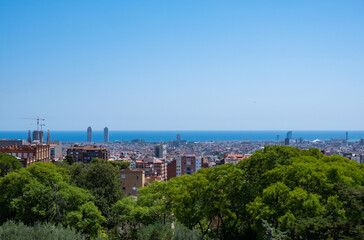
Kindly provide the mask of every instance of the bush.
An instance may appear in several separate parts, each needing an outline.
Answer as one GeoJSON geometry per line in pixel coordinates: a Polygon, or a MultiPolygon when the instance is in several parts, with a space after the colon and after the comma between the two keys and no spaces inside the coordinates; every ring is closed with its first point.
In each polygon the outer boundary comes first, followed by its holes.
{"type": "Polygon", "coordinates": [[[18,223],[14,221],[8,221],[1,226],[0,227],[0,239],[5,240],[83,240],[82,236],[74,230],[69,227],[65,228],[60,225],[56,225],[49,223],[36,223],[33,227],[27,226],[20,222],[18,223]]]}
{"type": "Polygon", "coordinates": [[[184,225],[177,224],[177,225],[174,232],[173,240],[198,240],[202,239],[202,234],[197,230],[190,230],[183,226],[184,225]]]}
{"type": "Polygon", "coordinates": [[[161,223],[154,223],[156,224],[152,224],[145,226],[141,227],[138,231],[138,236],[140,240],[171,240],[173,235],[173,233],[171,227],[163,224],[161,223]]]}

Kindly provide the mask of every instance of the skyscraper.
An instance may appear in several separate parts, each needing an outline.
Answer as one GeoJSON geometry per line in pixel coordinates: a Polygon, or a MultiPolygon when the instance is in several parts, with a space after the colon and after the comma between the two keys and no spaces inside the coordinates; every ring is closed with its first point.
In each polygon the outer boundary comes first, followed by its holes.
{"type": "Polygon", "coordinates": [[[43,130],[41,130],[39,131],[40,143],[43,143],[44,141],[44,134],[43,130]]]}
{"type": "Polygon", "coordinates": [[[89,127],[87,129],[87,142],[90,143],[92,142],[92,129],[93,128],[89,127]]]}
{"type": "Polygon", "coordinates": [[[109,142],[109,131],[107,127],[105,127],[104,130],[104,142],[107,143],[109,142]]]}
{"type": "Polygon", "coordinates": [[[31,143],[32,141],[31,136],[31,132],[29,129],[28,134],[28,142],[31,143]]]}
{"type": "Polygon", "coordinates": [[[47,135],[47,144],[51,143],[50,142],[50,132],[48,128],[47,135]]]}

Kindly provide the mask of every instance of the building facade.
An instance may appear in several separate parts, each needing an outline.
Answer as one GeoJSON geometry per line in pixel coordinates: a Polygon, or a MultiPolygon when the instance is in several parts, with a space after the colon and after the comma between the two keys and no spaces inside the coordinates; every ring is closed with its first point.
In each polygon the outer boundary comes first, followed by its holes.
{"type": "Polygon", "coordinates": [[[154,147],[154,157],[159,158],[166,158],[167,150],[167,145],[166,145],[162,143],[160,143],[160,144],[154,147]]]}
{"type": "Polygon", "coordinates": [[[50,160],[53,161],[59,161],[59,160],[63,159],[62,148],[62,143],[59,141],[49,141],[50,151],[50,160]]]}
{"type": "Polygon", "coordinates": [[[25,145],[21,146],[15,145],[0,147],[0,153],[6,153],[13,156],[18,158],[23,164],[24,167],[28,166],[33,163],[38,162],[49,162],[50,160],[50,147],[51,146],[43,144],[45,145],[25,145]]]}
{"type": "Polygon", "coordinates": [[[191,154],[187,154],[176,158],[176,176],[181,176],[187,174],[187,175],[191,175],[196,172],[202,167],[204,162],[204,158],[202,157],[196,157],[195,155],[191,154]]]}
{"type": "Polygon", "coordinates": [[[74,147],[69,147],[67,150],[67,155],[72,156],[73,160],[76,162],[80,162],[87,163],[91,162],[94,158],[99,158],[103,159],[107,161],[109,159],[110,153],[109,151],[104,148],[95,146],[72,146],[74,147]]]}
{"type": "Polygon", "coordinates": [[[135,196],[137,195],[137,190],[140,188],[144,187],[145,183],[145,172],[142,170],[133,169],[135,170],[129,170],[125,169],[120,171],[120,175],[122,182],[122,184],[121,182],[123,192],[128,196],[132,195],[135,196]]]}
{"type": "Polygon", "coordinates": [[[167,168],[167,180],[171,180],[170,179],[177,176],[176,173],[176,160],[172,160],[172,161],[168,163],[167,168]]]}

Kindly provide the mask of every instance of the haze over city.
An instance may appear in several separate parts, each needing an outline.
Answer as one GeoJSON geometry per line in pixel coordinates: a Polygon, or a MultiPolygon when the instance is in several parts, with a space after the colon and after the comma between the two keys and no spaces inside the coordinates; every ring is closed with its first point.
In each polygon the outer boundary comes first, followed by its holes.
{"type": "Polygon", "coordinates": [[[88,126],[101,130],[106,126],[115,130],[349,130],[363,130],[364,114],[361,110],[363,105],[364,43],[364,1],[303,1],[96,1],[0,1],[0,90],[1,130],[25,130],[34,128],[24,117],[44,117],[48,128],[55,130],[84,130],[88,126]]]}

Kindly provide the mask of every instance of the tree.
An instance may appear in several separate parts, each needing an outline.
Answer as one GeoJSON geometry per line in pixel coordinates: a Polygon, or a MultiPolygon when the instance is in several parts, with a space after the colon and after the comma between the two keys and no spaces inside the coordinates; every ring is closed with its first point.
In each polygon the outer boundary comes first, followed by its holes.
{"type": "Polygon", "coordinates": [[[65,226],[69,225],[91,236],[95,236],[95,229],[87,227],[83,222],[86,222],[100,229],[100,225],[104,222],[104,219],[92,202],[94,198],[87,190],[67,184],[71,180],[63,168],[58,168],[50,163],[34,163],[28,167],[8,174],[0,182],[0,206],[2,210],[0,214],[2,223],[8,219],[14,219],[23,222],[29,226],[37,222],[51,222],[60,223],[65,226]],[[80,221],[75,221],[74,215],[82,211],[82,217],[80,221]]]}
{"type": "Polygon", "coordinates": [[[16,158],[14,156],[2,153],[0,153],[0,177],[4,177],[7,174],[21,168],[22,166],[21,162],[16,158]]]}
{"type": "Polygon", "coordinates": [[[257,151],[248,159],[241,161],[237,165],[229,164],[207,169],[201,169],[193,175],[186,175],[174,178],[166,182],[155,182],[138,190],[138,196],[137,201],[132,197],[122,199],[113,205],[112,210],[115,223],[123,228],[123,232],[127,237],[136,238],[138,231],[148,237],[158,236],[173,223],[181,224],[190,231],[198,230],[203,238],[216,239],[364,239],[364,165],[339,156],[326,157],[316,149],[302,150],[290,147],[280,146],[266,146],[263,150],[257,151]]]}
{"type": "Polygon", "coordinates": [[[119,168],[102,159],[97,158],[92,160],[89,164],[78,163],[71,166],[66,170],[70,173],[71,177],[70,182],[81,188],[89,190],[93,196],[95,196],[94,202],[96,206],[100,209],[103,216],[108,217],[107,226],[111,228],[112,227],[109,216],[110,214],[110,207],[115,203],[122,198],[123,194],[120,175],[119,168]]]}
{"type": "Polygon", "coordinates": [[[130,167],[130,162],[126,161],[110,161],[109,163],[113,165],[114,166],[118,167],[120,170],[125,169],[129,169],[130,167]]]}
{"type": "Polygon", "coordinates": [[[66,162],[70,165],[72,165],[74,162],[74,160],[72,156],[71,155],[67,155],[64,160],[66,162]]]}

